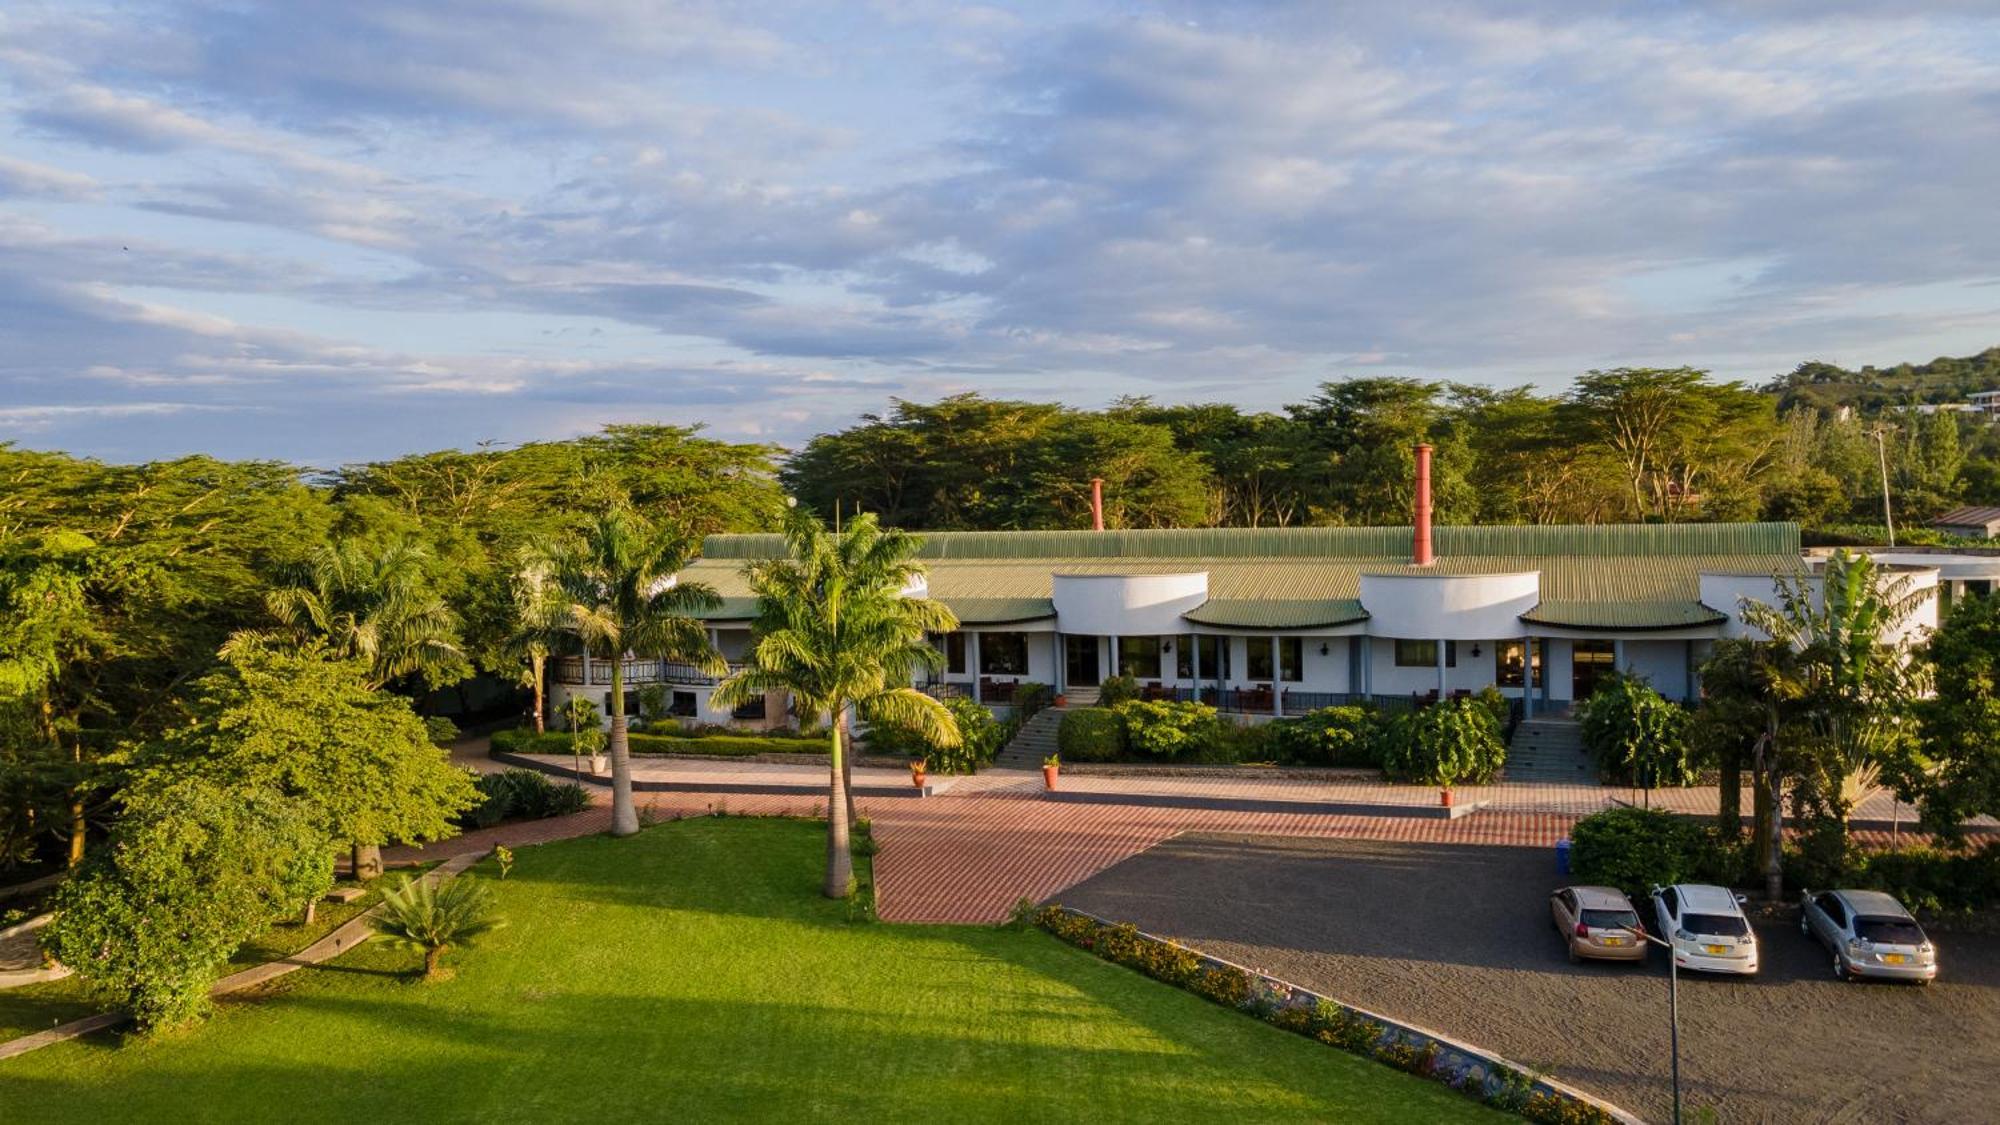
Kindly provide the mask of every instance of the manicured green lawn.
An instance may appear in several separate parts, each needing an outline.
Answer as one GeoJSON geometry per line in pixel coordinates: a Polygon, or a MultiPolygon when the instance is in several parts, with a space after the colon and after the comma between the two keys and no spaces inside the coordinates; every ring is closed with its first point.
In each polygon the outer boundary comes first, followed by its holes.
{"type": "Polygon", "coordinates": [[[822,830],[805,822],[727,818],[666,823],[627,840],[593,838],[520,849],[512,878],[496,887],[508,925],[476,948],[454,952],[455,980],[428,986],[407,983],[417,957],[376,942],[325,967],[295,972],[258,1000],[229,1003],[201,1029],[153,1041],[70,1043],[0,1064],[0,1117],[44,1124],[67,1121],[495,1122],[768,1119],[987,1121],[1341,1120],[1350,1122],[1503,1119],[1445,1089],[1287,1034],[1091,957],[1038,932],[851,922],[848,907],[816,897],[822,830]]]}

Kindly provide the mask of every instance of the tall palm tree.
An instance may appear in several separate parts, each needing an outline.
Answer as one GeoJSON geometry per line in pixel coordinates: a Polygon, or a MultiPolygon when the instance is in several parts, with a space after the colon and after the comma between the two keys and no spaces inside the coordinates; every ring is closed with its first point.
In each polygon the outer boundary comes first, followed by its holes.
{"type": "Polygon", "coordinates": [[[433,680],[467,667],[458,639],[458,620],[444,599],[431,590],[423,572],[428,553],[418,546],[398,543],[376,549],[361,541],[350,539],[318,548],[280,575],[280,584],[266,594],[267,609],[296,640],[322,639],[336,656],[365,660],[370,666],[369,686],[379,688],[402,677],[421,672],[433,680]]]}
{"type": "Polygon", "coordinates": [[[557,545],[549,561],[564,624],[592,654],[609,662],[611,673],[611,727],[609,741],[613,787],[613,835],[628,836],[640,830],[632,793],[624,683],[624,658],[632,653],[698,665],[718,675],[727,667],[709,643],[704,626],[692,615],[721,604],[713,588],[700,582],[677,582],[675,576],[697,556],[701,539],[687,528],[671,525],[657,528],[635,513],[615,507],[596,519],[580,538],[557,545]]]}
{"type": "Polygon", "coordinates": [[[824,715],[831,725],[827,868],[823,890],[828,897],[843,898],[852,892],[853,877],[849,835],[852,802],[846,749],[849,706],[871,721],[888,721],[912,729],[939,746],[956,746],[960,736],[955,722],[945,706],[911,686],[917,669],[937,669],[943,657],[926,640],[926,633],[951,631],[959,624],[948,608],[927,598],[905,596],[924,570],[915,557],[920,541],[904,531],[879,529],[873,514],[858,516],[842,532],[833,533],[805,509],[793,508],[785,526],[786,557],[751,563],[745,569],[758,600],[755,644],[746,667],[722,681],[711,698],[716,707],[736,706],[771,690],[791,693],[802,721],[824,715]]]}
{"type": "Polygon", "coordinates": [[[505,648],[524,662],[525,683],[533,692],[533,721],[536,734],[545,733],[546,672],[548,660],[567,635],[567,603],[555,579],[554,557],[559,553],[543,546],[532,546],[523,550],[519,567],[511,577],[512,627],[505,641],[505,648]]]}

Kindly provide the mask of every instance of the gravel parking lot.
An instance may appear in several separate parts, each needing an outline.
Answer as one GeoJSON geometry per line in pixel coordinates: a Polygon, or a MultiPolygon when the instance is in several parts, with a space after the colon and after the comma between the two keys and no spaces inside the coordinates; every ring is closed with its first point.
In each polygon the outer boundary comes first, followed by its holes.
{"type": "MultiPolygon", "coordinates": [[[[1645,965],[1571,964],[1547,914],[1546,894],[1562,883],[1549,852],[1514,848],[1258,837],[1186,836],[1117,865],[1061,895],[1061,902],[1177,939],[1351,1002],[1470,1041],[1563,1078],[1653,1120],[1669,1120],[1667,973],[1662,950],[1645,965]]],[[[1970,1122],[2000,1119],[2000,938],[1933,927],[1941,952],[1941,979],[1930,987],[1835,982],[1821,946],[1799,933],[1795,909],[1757,921],[1763,972],[1750,980],[1683,974],[1681,994],[1683,1088],[1689,1110],[1710,1109],[1718,1121],[1970,1122]]]]}

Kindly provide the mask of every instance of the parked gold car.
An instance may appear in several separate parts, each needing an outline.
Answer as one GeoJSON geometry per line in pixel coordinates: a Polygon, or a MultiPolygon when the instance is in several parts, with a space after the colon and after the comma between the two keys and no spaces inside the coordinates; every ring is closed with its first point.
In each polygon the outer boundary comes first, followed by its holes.
{"type": "Polygon", "coordinates": [[[1550,897],[1551,916],[1558,932],[1563,934],[1571,961],[1587,959],[1643,961],[1648,953],[1645,939],[1632,931],[1642,929],[1638,914],[1625,894],[1613,888],[1590,886],[1577,886],[1558,889],[1550,897]]]}

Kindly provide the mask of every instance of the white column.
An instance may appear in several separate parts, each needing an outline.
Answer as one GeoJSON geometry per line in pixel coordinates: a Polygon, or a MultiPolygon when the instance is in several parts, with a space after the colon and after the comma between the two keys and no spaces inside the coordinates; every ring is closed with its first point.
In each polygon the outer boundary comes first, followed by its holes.
{"type": "Polygon", "coordinates": [[[1623,638],[1614,638],[1614,671],[1622,675],[1626,672],[1625,659],[1625,650],[1623,638]]]}
{"type": "Polygon", "coordinates": [[[1062,634],[1058,632],[1051,632],[1053,657],[1051,680],[1051,695],[1062,694],[1065,690],[1063,685],[1065,673],[1064,648],[1062,634]]]}
{"type": "Polygon", "coordinates": [[[967,658],[967,669],[971,677],[972,697],[975,703],[982,702],[979,668],[979,633],[975,631],[968,631],[966,644],[967,658]]]}
{"type": "Polygon", "coordinates": [[[1107,644],[1106,646],[1110,660],[1109,675],[1119,675],[1119,655],[1120,641],[1116,635],[1106,637],[1107,644]]]}
{"type": "Polygon", "coordinates": [[[1438,676],[1438,697],[1441,702],[1447,696],[1446,685],[1446,651],[1447,641],[1441,638],[1436,641],[1436,664],[1438,676]]]}

